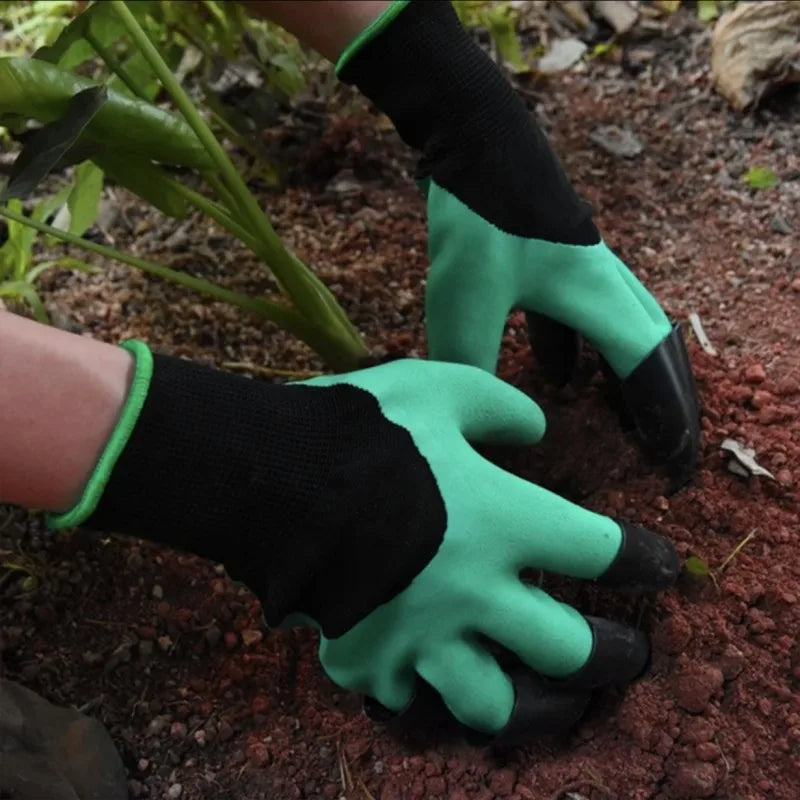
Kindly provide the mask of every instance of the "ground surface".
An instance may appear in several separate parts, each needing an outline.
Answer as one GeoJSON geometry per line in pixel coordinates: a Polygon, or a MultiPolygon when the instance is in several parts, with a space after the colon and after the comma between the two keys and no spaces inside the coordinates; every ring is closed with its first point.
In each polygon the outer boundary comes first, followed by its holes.
{"type": "MultiPolygon", "coordinates": [[[[581,192],[595,204],[605,236],[677,319],[697,311],[719,355],[712,358],[690,343],[703,407],[704,446],[701,469],[692,484],[670,498],[605,403],[602,381],[585,369],[577,388],[557,392],[529,374],[530,355],[520,319],[511,319],[500,374],[535,395],[549,416],[545,445],[522,455],[497,454],[503,463],[591,508],[647,524],[719,571],[715,581],[686,577],[675,590],[636,603],[569,584],[547,583],[582,609],[637,621],[654,635],[652,671],[623,696],[601,697],[589,718],[570,738],[500,755],[454,742],[397,740],[360,717],[358,699],[339,692],[317,668],[312,634],[260,634],[255,599],[226,579],[220,567],[130,539],[41,534],[36,523],[14,512],[5,523],[0,545],[26,554],[40,587],[26,595],[17,577],[0,572],[2,672],[59,703],[85,707],[108,726],[129,770],[132,798],[350,798],[455,800],[599,798],[796,798],[800,775],[800,551],[800,327],[800,117],[796,95],[783,95],[755,116],[737,116],[712,92],[706,70],[708,47],[701,33],[676,29],[656,45],[652,69],[635,76],[608,62],[542,83],[520,82],[524,96],[542,112],[551,136],[581,192]],[[728,436],[750,445],[777,480],[740,478],[728,471],[718,445],[728,436]],[[621,124],[636,133],[645,150],[629,161],[605,153],[588,139],[593,128],[621,124]],[[756,194],[738,182],[744,168],[767,165],[783,179],[779,187],[756,194]],[[725,560],[750,533],[751,537],[722,570],[725,560]]],[[[424,208],[408,175],[411,159],[381,119],[358,112],[330,116],[306,110],[271,143],[295,164],[286,193],[263,198],[280,231],[329,283],[377,352],[422,354],[421,307],[426,264],[424,208]]],[[[218,364],[231,361],[302,370],[319,368],[313,356],[288,338],[222,307],[115,266],[101,276],[54,276],[46,296],[61,325],[112,341],[136,334],[165,351],[218,364]]],[[[119,193],[124,208],[108,230],[120,244],[249,291],[270,289],[256,267],[215,230],[163,222],[119,193]]]]}

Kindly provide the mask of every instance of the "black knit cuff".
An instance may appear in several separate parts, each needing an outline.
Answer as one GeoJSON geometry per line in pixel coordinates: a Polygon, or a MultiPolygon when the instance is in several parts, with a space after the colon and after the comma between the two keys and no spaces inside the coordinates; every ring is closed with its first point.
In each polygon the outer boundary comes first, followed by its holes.
{"type": "Polygon", "coordinates": [[[260,598],[267,622],[277,626],[289,612],[304,612],[316,620],[328,636],[340,635],[380,604],[400,592],[436,553],[444,533],[447,517],[432,474],[406,430],[386,420],[372,394],[352,386],[316,387],[272,385],[211,369],[187,361],[155,355],[150,388],[136,424],[87,527],[148,538],[224,563],[232,577],[245,583],[260,598]]]}
{"type": "Polygon", "coordinates": [[[591,220],[591,208],[577,196],[541,129],[498,67],[467,34],[447,0],[413,0],[395,18],[352,56],[339,73],[342,80],[355,85],[390,117],[404,142],[422,152],[421,177],[429,176],[489,222],[511,234],[573,244],[594,244],[601,240],[591,220]]]}

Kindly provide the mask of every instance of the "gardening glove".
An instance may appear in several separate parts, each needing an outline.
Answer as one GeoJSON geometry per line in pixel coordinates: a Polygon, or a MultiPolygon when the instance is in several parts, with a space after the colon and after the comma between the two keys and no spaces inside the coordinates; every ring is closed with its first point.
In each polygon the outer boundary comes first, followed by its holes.
{"type": "Polygon", "coordinates": [[[688,477],[698,457],[699,416],[693,378],[680,329],[672,326],[658,303],[602,239],[592,221],[590,206],[580,201],[540,128],[500,71],[461,26],[449,2],[395,1],[343,52],[336,69],[342,81],[354,84],[391,118],[403,140],[423,154],[418,174],[427,196],[430,262],[426,294],[428,346],[431,359],[468,363],[495,372],[506,317],[514,306],[526,310],[534,351],[551,376],[564,383],[573,371],[583,336],[594,345],[608,364],[647,451],[672,467],[680,481],[688,477]]]}
{"type": "Polygon", "coordinates": [[[357,372],[282,386],[266,384],[151,353],[142,342],[126,343],[137,360],[133,387],[117,427],[77,507],[50,520],[53,527],[80,525],[152,538],[224,563],[233,577],[246,583],[259,597],[268,624],[303,622],[321,631],[319,658],[327,674],[340,686],[373,697],[382,707],[398,713],[410,704],[419,680],[432,686],[458,721],[508,744],[569,727],[582,714],[593,686],[628,683],[643,671],[650,652],[645,634],[611,621],[586,617],[519,579],[527,566],[593,580],[610,587],[653,591],[672,584],[679,567],[674,549],[657,534],[586,511],[491,464],[472,449],[470,442],[535,444],[546,426],[539,407],[519,391],[476,367],[407,359],[357,372]],[[485,646],[484,638],[512,651],[524,666],[512,674],[503,671],[485,646]]]}

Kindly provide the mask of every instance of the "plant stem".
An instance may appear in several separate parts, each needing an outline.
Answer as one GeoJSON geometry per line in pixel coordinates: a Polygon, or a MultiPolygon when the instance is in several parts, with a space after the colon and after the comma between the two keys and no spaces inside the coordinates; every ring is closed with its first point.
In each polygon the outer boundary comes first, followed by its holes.
{"type": "Polygon", "coordinates": [[[265,299],[255,298],[224,288],[210,282],[74,235],[0,206],[0,216],[14,221],[54,237],[59,240],[132,266],[144,272],[197,291],[219,301],[228,303],[275,323],[307,343],[336,369],[352,369],[358,366],[359,357],[353,358],[348,341],[331,335],[329,331],[303,317],[294,309],[265,299]]]}
{"type": "Polygon", "coordinates": [[[92,33],[89,25],[83,36],[107,66],[112,73],[116,74],[129,90],[137,97],[145,102],[149,102],[149,100],[128,73],[112,51],[102,45],[102,44],[92,33]]]}
{"type": "Polygon", "coordinates": [[[320,327],[329,329],[331,334],[350,339],[354,358],[366,355],[366,348],[361,338],[324,284],[297,258],[292,258],[222,147],[123,0],[109,0],[128,33],[161,82],[212,159],[228,189],[235,199],[244,216],[244,222],[262,242],[268,265],[291,296],[293,304],[304,317],[318,322],[320,327]]]}
{"type": "Polygon", "coordinates": [[[251,236],[248,231],[237,223],[224,207],[201,194],[191,189],[172,177],[165,178],[177,193],[184,197],[189,203],[206,214],[256,252],[259,245],[258,240],[251,236]]]}

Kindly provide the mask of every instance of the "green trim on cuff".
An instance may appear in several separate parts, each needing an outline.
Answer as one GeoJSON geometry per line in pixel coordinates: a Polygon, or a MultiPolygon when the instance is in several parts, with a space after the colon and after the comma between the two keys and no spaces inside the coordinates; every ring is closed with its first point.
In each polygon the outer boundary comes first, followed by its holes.
{"type": "Polygon", "coordinates": [[[153,369],[153,355],[144,341],[130,340],[123,343],[122,347],[133,355],[135,360],[135,370],[129,393],[118,421],[104,450],[77,504],[69,511],[58,514],[46,514],[46,522],[49,529],[56,530],[78,526],[91,516],[99,503],[113,470],[129,439],[138,419],[149,390],[153,369]]]}
{"type": "Polygon", "coordinates": [[[412,0],[395,0],[384,9],[379,15],[350,42],[341,54],[336,64],[335,71],[336,76],[339,77],[342,70],[361,48],[383,31],[412,0]]]}

